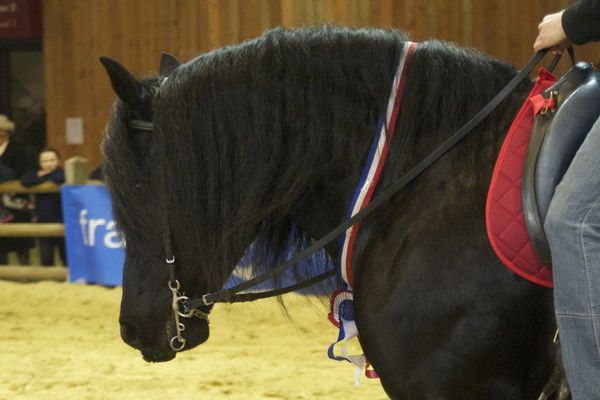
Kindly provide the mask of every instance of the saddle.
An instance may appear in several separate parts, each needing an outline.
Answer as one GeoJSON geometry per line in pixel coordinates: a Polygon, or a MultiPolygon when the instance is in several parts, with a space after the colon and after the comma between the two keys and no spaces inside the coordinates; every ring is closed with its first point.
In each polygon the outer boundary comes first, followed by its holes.
{"type": "Polygon", "coordinates": [[[546,264],[551,262],[550,251],[543,225],[555,189],[561,180],[577,151],[600,114],[600,71],[595,70],[589,63],[579,62],[544,93],[542,103],[537,103],[544,108],[536,114],[523,168],[522,187],[522,199],[524,215],[528,233],[540,262],[546,264]]]}
{"type": "Polygon", "coordinates": [[[555,189],[562,178],[575,154],[600,113],[600,73],[587,63],[579,62],[557,81],[554,76],[542,68],[533,88],[514,121],[501,148],[494,170],[486,204],[486,219],[488,236],[495,253],[507,267],[519,275],[542,286],[552,287],[552,276],[550,252],[543,226],[544,220],[555,189]]]}

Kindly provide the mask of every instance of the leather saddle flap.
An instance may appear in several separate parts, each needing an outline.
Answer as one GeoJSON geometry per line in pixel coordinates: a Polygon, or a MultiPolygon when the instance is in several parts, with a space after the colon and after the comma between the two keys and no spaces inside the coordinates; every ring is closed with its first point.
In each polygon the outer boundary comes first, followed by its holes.
{"type": "Polygon", "coordinates": [[[534,106],[530,99],[543,93],[557,81],[553,75],[541,68],[534,85],[514,120],[503,143],[495,165],[488,193],[486,205],[486,224],[489,241],[500,260],[511,270],[522,277],[538,284],[548,287],[552,287],[552,272],[550,266],[540,262],[528,236],[523,214],[521,195],[522,172],[527,145],[530,138],[535,115],[534,106]]]}
{"type": "Polygon", "coordinates": [[[550,106],[544,111],[538,113],[535,118],[523,168],[522,185],[522,197],[524,216],[529,236],[538,257],[542,263],[551,263],[550,251],[543,228],[543,224],[555,189],[565,173],[585,137],[600,114],[600,72],[596,71],[590,64],[581,62],[576,65],[552,86],[544,92],[543,97],[551,101],[550,106]]]}

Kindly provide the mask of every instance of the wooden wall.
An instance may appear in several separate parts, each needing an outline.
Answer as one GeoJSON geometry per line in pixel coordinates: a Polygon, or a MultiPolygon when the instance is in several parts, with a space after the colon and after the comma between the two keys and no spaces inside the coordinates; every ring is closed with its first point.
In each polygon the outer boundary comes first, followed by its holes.
{"type": "MultiPolygon", "coordinates": [[[[83,155],[94,165],[100,162],[99,145],[114,95],[98,57],[104,54],[118,59],[131,71],[141,76],[156,74],[161,50],[170,52],[185,60],[205,51],[260,35],[266,29],[276,26],[296,26],[330,22],[354,26],[392,26],[405,30],[417,41],[433,37],[476,48],[520,66],[532,55],[531,47],[537,31],[537,24],[545,14],[559,10],[569,4],[570,0],[124,0],[43,0],[45,73],[48,137],[49,144],[57,148],[66,156],[83,155]],[[66,145],[65,140],[65,120],[69,117],[83,117],[85,141],[82,145],[66,145]]],[[[600,43],[577,49],[578,59],[600,60],[600,43]]]]}

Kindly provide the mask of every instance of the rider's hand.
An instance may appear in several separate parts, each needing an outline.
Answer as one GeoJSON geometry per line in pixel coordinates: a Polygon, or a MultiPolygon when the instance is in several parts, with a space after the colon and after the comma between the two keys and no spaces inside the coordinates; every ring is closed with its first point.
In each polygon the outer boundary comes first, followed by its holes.
{"type": "Polygon", "coordinates": [[[546,15],[538,26],[538,35],[534,43],[533,48],[536,52],[543,49],[551,49],[554,54],[560,54],[564,49],[568,48],[571,44],[564,31],[562,24],[562,16],[564,10],[557,13],[546,15]]]}

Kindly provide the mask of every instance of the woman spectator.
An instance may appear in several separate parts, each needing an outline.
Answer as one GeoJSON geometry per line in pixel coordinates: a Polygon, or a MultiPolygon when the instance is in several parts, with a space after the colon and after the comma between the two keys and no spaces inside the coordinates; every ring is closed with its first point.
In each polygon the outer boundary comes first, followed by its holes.
{"type": "MultiPolygon", "coordinates": [[[[0,182],[18,178],[24,171],[26,160],[25,154],[23,150],[15,141],[11,140],[11,136],[15,128],[15,124],[5,115],[0,114],[0,182]]],[[[30,222],[31,216],[29,209],[30,203],[28,197],[11,193],[0,193],[0,223],[15,222],[30,222]]],[[[29,250],[33,245],[33,240],[26,238],[3,238],[0,241],[0,265],[4,265],[8,264],[8,253],[13,251],[17,253],[17,259],[21,265],[29,265],[29,250]]]]}

